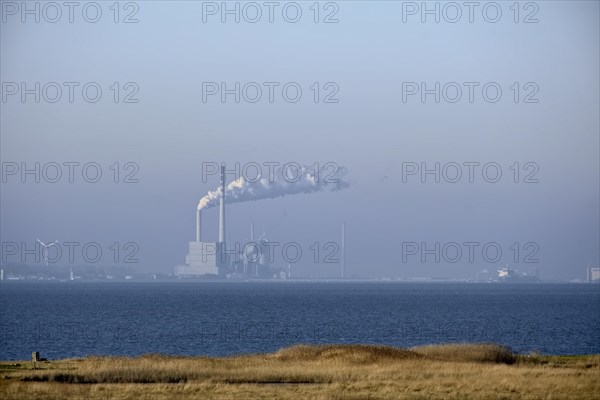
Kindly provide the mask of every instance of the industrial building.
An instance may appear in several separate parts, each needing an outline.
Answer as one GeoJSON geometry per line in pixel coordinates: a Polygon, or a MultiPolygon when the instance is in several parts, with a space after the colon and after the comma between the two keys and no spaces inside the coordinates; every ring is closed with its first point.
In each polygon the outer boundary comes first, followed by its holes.
{"type": "Polygon", "coordinates": [[[175,266],[175,275],[179,277],[193,277],[209,275],[220,276],[224,276],[229,265],[225,244],[225,166],[221,166],[221,190],[219,220],[219,229],[218,242],[202,242],[201,219],[202,212],[199,206],[196,213],[196,241],[189,242],[189,251],[186,257],[186,265],[175,266]]]}
{"type": "Polygon", "coordinates": [[[250,241],[241,248],[237,248],[233,243],[228,250],[226,242],[225,182],[225,166],[221,166],[221,193],[219,205],[219,230],[217,242],[207,242],[202,240],[201,222],[202,210],[199,205],[196,212],[196,240],[190,243],[185,265],[175,266],[175,275],[180,278],[203,277],[242,278],[267,278],[280,277],[279,271],[274,271],[271,267],[272,262],[269,258],[268,240],[262,237],[255,241],[253,224],[251,226],[250,241]]]}
{"type": "MultiPolygon", "coordinates": [[[[174,275],[180,278],[213,277],[241,279],[288,279],[292,277],[292,264],[276,266],[277,262],[273,258],[272,244],[266,238],[264,234],[255,240],[253,223],[250,227],[250,238],[243,243],[226,243],[226,172],[225,165],[221,165],[220,196],[214,198],[219,200],[219,229],[217,242],[209,242],[203,241],[201,228],[202,212],[206,205],[201,199],[196,211],[196,240],[189,243],[189,248],[184,265],[175,266],[174,275]]],[[[342,224],[341,249],[342,260],[340,274],[341,278],[345,278],[345,223],[342,224]]],[[[210,206],[216,206],[215,202],[210,206]]]]}
{"type": "Polygon", "coordinates": [[[599,283],[600,281],[600,267],[588,267],[587,270],[587,282],[592,283],[599,283]]]}

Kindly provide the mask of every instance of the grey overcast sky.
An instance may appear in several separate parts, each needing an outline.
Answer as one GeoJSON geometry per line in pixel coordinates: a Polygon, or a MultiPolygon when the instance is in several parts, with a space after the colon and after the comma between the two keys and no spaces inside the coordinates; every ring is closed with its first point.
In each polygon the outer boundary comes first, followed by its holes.
{"type": "MultiPolygon", "coordinates": [[[[248,240],[250,222],[271,241],[300,243],[305,252],[296,269],[305,276],[336,276],[339,264],[314,263],[311,243],[340,242],[340,224],[346,222],[346,257],[349,276],[400,276],[471,277],[482,269],[507,265],[525,271],[536,266],[545,279],[583,278],[587,264],[599,265],[599,3],[595,1],[555,1],[478,3],[474,9],[431,2],[426,5],[440,16],[421,12],[421,2],[359,1],[276,3],[271,10],[262,3],[228,2],[229,10],[239,6],[239,24],[215,2],[140,1],[118,3],[118,16],[112,2],[81,2],[73,9],[70,23],[68,6],[27,1],[33,15],[23,11],[21,2],[1,1],[0,60],[2,86],[0,155],[3,165],[0,216],[2,241],[33,244],[36,240],[102,244],[106,256],[99,264],[113,264],[108,248],[111,243],[138,243],[139,270],[168,272],[184,261],[188,244],[195,236],[194,216],[198,199],[219,185],[215,175],[202,182],[203,163],[293,162],[304,165],[332,163],[347,168],[350,188],[235,204],[228,207],[229,242],[248,240]],[[438,264],[428,253],[407,254],[407,242],[446,249],[438,264]],[[98,163],[103,175],[97,184],[82,179],[81,164],[98,163]],[[207,93],[224,82],[229,90],[253,82],[235,103],[235,94],[207,93]],[[440,162],[440,183],[431,175],[402,175],[414,166],[432,169],[440,162]],[[490,260],[481,255],[486,242],[502,248],[502,258],[490,260]],[[12,174],[14,167],[33,169],[37,162],[50,176],[12,174]],[[63,178],[52,184],[53,162],[62,165],[63,178]],[[73,183],[68,182],[66,162],[77,162],[73,183]],[[477,242],[471,261],[464,242],[477,242]],[[453,241],[464,251],[455,263],[454,258],[453,241]],[[291,102],[296,87],[303,90],[298,102],[291,102]],[[457,164],[462,167],[462,177],[453,184],[457,164]],[[499,165],[502,175],[496,183],[490,183],[499,165]],[[274,82],[272,103],[265,82],[274,82]],[[281,88],[294,82],[285,99],[281,88]],[[439,103],[435,102],[435,82],[439,82],[439,103]],[[467,177],[471,161],[474,169],[473,182],[467,177]],[[99,86],[103,97],[91,103],[99,86]],[[482,176],[482,166],[490,162],[486,177],[482,176]],[[128,174],[140,182],[125,183],[128,174]],[[262,97],[257,99],[256,86],[262,87],[262,97]],[[63,96],[55,102],[57,85],[63,96]],[[69,101],[69,84],[73,89],[73,102],[69,101]]],[[[204,240],[217,240],[217,208],[203,213],[204,240]]],[[[2,262],[21,262],[17,254],[2,262]]]]}

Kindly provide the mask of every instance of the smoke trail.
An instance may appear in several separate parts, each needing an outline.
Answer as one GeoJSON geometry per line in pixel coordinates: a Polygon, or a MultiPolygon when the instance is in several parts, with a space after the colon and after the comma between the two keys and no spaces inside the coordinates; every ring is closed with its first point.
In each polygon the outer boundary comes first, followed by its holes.
{"type": "MultiPolygon", "coordinates": [[[[327,190],[337,191],[349,187],[349,182],[343,179],[347,172],[347,168],[337,165],[337,171],[332,171],[331,164],[320,168],[315,177],[315,169],[305,166],[293,171],[289,167],[285,172],[281,167],[275,170],[273,176],[260,177],[259,181],[250,182],[241,177],[226,185],[225,192],[226,203],[231,203],[251,201],[263,199],[272,198],[301,193],[309,193],[327,190]]],[[[213,191],[209,191],[207,195],[200,199],[198,210],[218,205],[221,197],[221,186],[213,191]]]]}

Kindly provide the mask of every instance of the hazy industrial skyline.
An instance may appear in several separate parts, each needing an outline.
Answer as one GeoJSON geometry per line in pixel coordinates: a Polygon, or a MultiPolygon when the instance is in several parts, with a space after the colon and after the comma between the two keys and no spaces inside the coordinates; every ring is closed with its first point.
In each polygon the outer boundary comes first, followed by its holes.
{"type": "MultiPolygon", "coordinates": [[[[373,7],[361,2],[338,2],[337,23],[321,23],[332,10],[321,9],[317,24],[309,3],[301,3],[302,19],[295,24],[283,20],[234,23],[207,12],[199,2],[176,2],[170,9],[161,2],[138,2],[137,23],[114,23],[107,3],[100,22],[24,22],[3,9],[0,62],[2,87],[0,152],[3,169],[0,213],[2,242],[70,241],[103,243],[106,254],[111,243],[137,243],[140,270],[168,272],[184,261],[188,242],[194,238],[197,201],[219,185],[217,174],[202,180],[203,165],[278,162],[307,166],[330,163],[347,168],[348,188],[228,205],[227,230],[233,243],[248,239],[250,222],[272,241],[312,244],[340,240],[340,224],[346,223],[346,275],[472,277],[477,271],[506,265],[525,270],[536,266],[544,278],[584,278],[587,265],[600,265],[599,126],[599,41],[598,2],[539,2],[538,23],[523,23],[524,9],[517,24],[506,4],[500,21],[421,22],[420,15],[407,14],[402,2],[379,2],[373,7]],[[500,244],[504,255],[498,262],[468,261],[466,254],[457,262],[421,260],[419,253],[403,261],[402,242],[431,244],[459,243],[500,244]],[[40,162],[40,183],[30,173],[22,180],[20,168],[32,168],[40,162]],[[92,182],[99,167],[103,175],[93,184],[80,175],[85,163],[95,163],[85,177],[92,182]],[[422,167],[433,169],[439,162],[439,184],[431,173],[421,176],[422,167]],[[84,99],[100,86],[103,98],[94,103],[84,99]],[[34,92],[21,97],[22,85],[35,92],[35,82],[40,82],[39,103],[34,92]],[[59,164],[63,176],[53,184],[55,164],[59,164]],[[499,86],[502,97],[494,103],[489,98],[499,86]],[[539,263],[522,263],[534,251],[539,263]],[[62,88],[62,98],[53,104],[56,87],[62,88]],[[293,98],[298,87],[303,91],[300,100],[293,98]],[[82,87],[91,82],[89,93],[82,94],[82,87]],[[458,164],[463,175],[455,181],[458,164]],[[520,250],[515,263],[514,242],[520,250]],[[463,95],[455,103],[458,87],[463,95]],[[73,167],[73,184],[67,177],[73,167]],[[67,98],[72,86],[73,103],[67,98]]],[[[207,239],[217,240],[217,208],[204,211],[203,225],[207,239]]],[[[340,266],[312,262],[310,252],[297,267],[329,275],[340,266]]],[[[121,10],[120,20],[132,10],[121,10]]]]}

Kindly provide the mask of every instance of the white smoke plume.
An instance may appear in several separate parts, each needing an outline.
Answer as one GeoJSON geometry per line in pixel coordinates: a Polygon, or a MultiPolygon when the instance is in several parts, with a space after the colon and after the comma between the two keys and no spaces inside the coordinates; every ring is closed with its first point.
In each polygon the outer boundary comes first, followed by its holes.
{"type": "MultiPolygon", "coordinates": [[[[225,186],[225,198],[227,203],[245,202],[278,197],[295,194],[317,192],[327,190],[337,191],[349,187],[349,182],[344,179],[348,169],[337,165],[337,170],[333,171],[330,164],[320,168],[317,175],[314,168],[303,166],[299,171],[288,168],[285,172],[281,167],[275,170],[273,176],[261,176],[258,181],[252,177],[252,182],[247,181],[244,177],[240,177],[225,186]]],[[[210,192],[199,200],[198,210],[218,206],[221,196],[221,187],[220,186],[215,190],[210,192]]]]}

